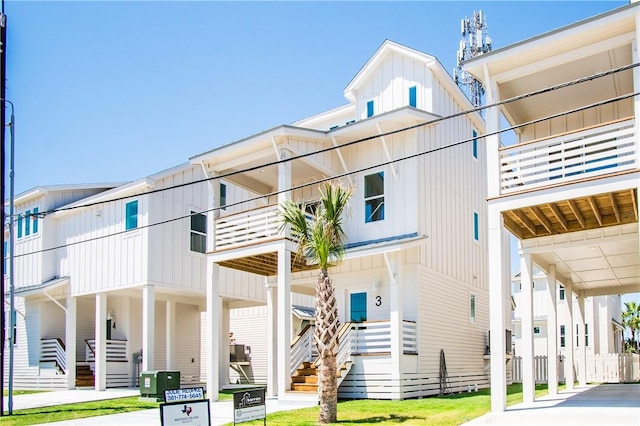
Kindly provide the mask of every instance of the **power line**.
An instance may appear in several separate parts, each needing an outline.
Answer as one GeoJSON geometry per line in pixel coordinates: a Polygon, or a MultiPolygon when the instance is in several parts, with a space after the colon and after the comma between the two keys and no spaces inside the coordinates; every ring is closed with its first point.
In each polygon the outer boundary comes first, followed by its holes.
{"type": "MultiPolygon", "coordinates": [[[[281,164],[287,162],[325,153],[338,149],[347,147],[374,139],[388,136],[426,126],[481,111],[485,109],[496,107],[521,100],[593,80],[635,68],[640,65],[640,63],[634,63],[573,80],[513,97],[486,105],[476,107],[405,127],[358,139],[336,146],[332,146],[292,157],[274,161],[211,177],[148,191],[142,195],[147,195],[197,184],[226,178],[231,176],[281,164]]],[[[43,217],[56,212],[90,207],[111,202],[121,201],[133,197],[129,195],[111,199],[106,201],[100,201],[74,206],[62,207],[34,214],[30,212],[29,216],[43,217]]]]}
{"type": "MultiPolygon", "coordinates": [[[[352,171],[298,185],[285,190],[276,191],[255,197],[249,199],[228,204],[223,207],[217,207],[165,220],[151,224],[139,226],[137,229],[145,229],[189,218],[197,214],[202,214],[216,211],[223,208],[232,207],[244,204],[280,194],[316,185],[321,183],[339,179],[396,163],[405,161],[422,156],[435,153],[443,150],[448,149],[468,143],[475,139],[480,139],[495,135],[567,115],[627,99],[640,95],[640,91],[623,95],[594,103],[567,111],[554,114],[509,127],[492,132],[461,140],[450,144],[402,157],[397,159],[379,163],[352,171]]],[[[98,236],[57,246],[21,254],[13,256],[16,258],[47,252],[76,245],[95,241],[110,237],[124,234],[132,230],[124,230],[104,235],[98,236]]]]}

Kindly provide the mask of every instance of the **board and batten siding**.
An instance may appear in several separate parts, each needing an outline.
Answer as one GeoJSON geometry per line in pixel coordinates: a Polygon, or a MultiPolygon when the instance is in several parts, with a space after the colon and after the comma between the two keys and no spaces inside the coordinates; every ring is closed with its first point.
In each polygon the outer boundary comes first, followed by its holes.
{"type": "Polygon", "coordinates": [[[155,181],[154,189],[159,190],[179,185],[184,185],[174,189],[169,189],[148,195],[148,214],[150,226],[147,230],[149,246],[142,246],[143,253],[147,250],[146,256],[148,272],[146,274],[150,283],[167,287],[179,287],[204,293],[205,289],[206,263],[206,254],[191,251],[190,246],[191,219],[189,215],[193,212],[199,213],[207,211],[209,182],[202,182],[189,185],[183,184],[206,178],[200,166],[195,166],[155,181]]]}

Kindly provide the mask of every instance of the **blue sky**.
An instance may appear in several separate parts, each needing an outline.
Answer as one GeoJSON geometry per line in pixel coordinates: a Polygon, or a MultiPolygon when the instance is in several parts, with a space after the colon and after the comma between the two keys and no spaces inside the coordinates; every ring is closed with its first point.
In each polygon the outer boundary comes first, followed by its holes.
{"type": "Polygon", "coordinates": [[[8,18],[7,97],[16,105],[16,193],[45,184],[106,182],[135,180],[183,162],[191,156],[275,126],[345,104],[342,90],[386,38],[436,56],[450,73],[455,65],[455,54],[460,41],[459,20],[481,8],[485,14],[495,49],[626,4],[627,1],[589,2],[146,2],[47,2],[7,1],[4,8],[8,18]]]}

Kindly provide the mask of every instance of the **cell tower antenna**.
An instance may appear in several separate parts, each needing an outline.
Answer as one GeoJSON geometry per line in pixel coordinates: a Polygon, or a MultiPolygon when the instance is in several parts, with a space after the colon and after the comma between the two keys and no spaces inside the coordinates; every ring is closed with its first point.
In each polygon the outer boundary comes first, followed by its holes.
{"type": "Polygon", "coordinates": [[[465,18],[461,20],[461,36],[460,45],[457,54],[457,65],[454,71],[454,79],[460,88],[467,93],[473,105],[477,107],[481,105],[484,93],[484,89],[481,83],[462,68],[462,64],[464,61],[491,51],[492,47],[492,42],[487,32],[486,18],[481,11],[474,11],[471,19],[465,18]]]}

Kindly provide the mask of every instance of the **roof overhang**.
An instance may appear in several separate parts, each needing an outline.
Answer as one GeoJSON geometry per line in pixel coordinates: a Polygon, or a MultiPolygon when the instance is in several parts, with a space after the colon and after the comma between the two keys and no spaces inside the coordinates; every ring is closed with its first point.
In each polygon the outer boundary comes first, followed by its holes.
{"type": "MultiPolygon", "coordinates": [[[[60,288],[70,283],[70,279],[67,275],[66,277],[55,277],[49,280],[39,283],[31,285],[17,287],[14,292],[15,296],[24,297],[39,294],[43,294],[60,288]]],[[[5,298],[10,296],[9,292],[5,292],[5,298]]]]}

